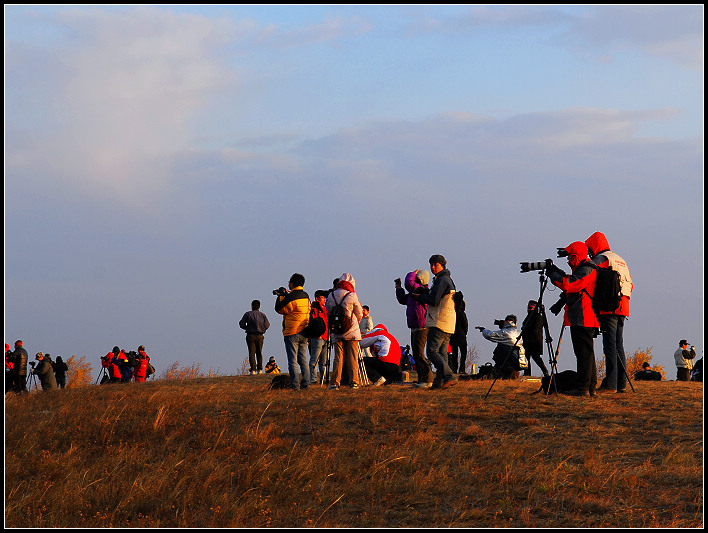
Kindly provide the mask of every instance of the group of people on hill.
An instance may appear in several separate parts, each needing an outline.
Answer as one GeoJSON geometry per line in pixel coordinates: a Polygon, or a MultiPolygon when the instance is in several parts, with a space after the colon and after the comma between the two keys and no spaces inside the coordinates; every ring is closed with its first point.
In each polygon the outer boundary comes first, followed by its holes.
{"type": "MultiPolygon", "coordinates": [[[[276,297],[275,311],[283,316],[282,327],[291,389],[306,388],[316,381],[318,366],[321,377],[328,369],[325,355],[328,339],[334,349],[333,367],[329,383],[330,389],[337,389],[346,383],[353,388],[359,387],[359,351],[372,357],[364,357],[364,366],[376,385],[394,380],[401,367],[400,345],[382,323],[374,326],[357,297],[354,277],[348,272],[334,280],[332,290],[316,291],[313,301],[304,290],[305,277],[297,272],[290,278],[287,289],[283,287],[273,292],[276,297]],[[381,349],[385,339],[398,349],[381,349]],[[361,327],[364,322],[370,322],[368,328],[361,327]]],[[[600,393],[624,393],[628,382],[626,355],[623,344],[623,333],[633,287],[629,268],[623,258],[611,250],[606,235],[596,231],[584,241],[578,241],[558,250],[558,257],[567,257],[570,273],[565,272],[550,260],[542,263],[548,281],[562,290],[561,298],[549,309],[556,315],[564,310],[563,327],[568,327],[575,356],[577,380],[574,388],[566,393],[577,396],[593,396],[600,393]],[[593,340],[601,332],[606,374],[601,384],[597,383],[597,369],[593,340]],[[608,283],[614,283],[614,294],[606,297],[608,283]]],[[[464,297],[456,288],[443,255],[435,254],[429,258],[430,270],[415,270],[407,274],[403,283],[400,278],[395,280],[396,298],[406,309],[407,324],[410,331],[410,344],[419,388],[447,388],[456,385],[459,373],[464,373],[467,353],[467,322],[464,297]]],[[[543,361],[543,307],[532,299],[528,305],[528,314],[519,329],[516,316],[512,314],[494,323],[500,327],[494,330],[477,326],[484,338],[497,344],[493,356],[498,377],[517,378],[522,371],[529,374],[532,359],[546,377],[550,373],[543,361]]],[[[240,325],[246,332],[252,374],[261,370],[263,337],[269,325],[267,317],[260,310],[260,301],[253,301],[251,312],[245,314],[240,325]]],[[[690,366],[691,352],[680,348],[682,365],[690,366]]],[[[680,369],[678,379],[683,379],[684,371],[680,369]]]]}
{"type": "Polygon", "coordinates": [[[22,340],[16,340],[14,346],[14,350],[10,350],[9,344],[5,344],[6,363],[5,368],[5,393],[9,392],[22,393],[28,392],[28,378],[32,386],[34,379],[39,379],[39,384],[43,390],[51,390],[65,387],[68,370],[68,366],[61,356],[57,356],[53,361],[50,353],[37,352],[34,361],[28,361],[29,357],[22,340]],[[28,364],[31,368],[29,375],[27,370],[28,364]]]}
{"type": "Polygon", "coordinates": [[[154,373],[154,368],[150,363],[150,358],[147,354],[143,345],[140,345],[136,351],[125,351],[116,346],[104,356],[101,357],[101,364],[103,371],[100,383],[126,383],[132,381],[139,382],[143,382],[154,373]]]}

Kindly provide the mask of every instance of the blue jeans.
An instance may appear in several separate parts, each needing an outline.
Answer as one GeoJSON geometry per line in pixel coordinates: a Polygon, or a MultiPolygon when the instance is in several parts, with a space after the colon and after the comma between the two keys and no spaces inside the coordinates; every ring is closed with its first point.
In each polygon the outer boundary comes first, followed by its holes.
{"type": "Polygon", "coordinates": [[[436,381],[449,381],[454,379],[454,375],[448,364],[447,350],[451,334],[443,331],[435,327],[430,327],[428,330],[426,352],[429,361],[435,366],[436,372],[436,381]]]}
{"type": "Polygon", "coordinates": [[[298,378],[297,366],[299,365],[302,376],[302,382],[305,387],[309,386],[310,378],[309,366],[307,358],[308,346],[308,339],[301,334],[297,333],[289,336],[284,336],[284,340],[288,363],[288,369],[290,377],[290,383],[292,388],[299,389],[300,385],[298,378]]]}
{"type": "Polygon", "coordinates": [[[623,338],[624,316],[616,315],[599,315],[598,318],[602,334],[603,344],[606,366],[606,388],[613,390],[621,390],[626,389],[627,380],[626,373],[626,357],[623,345],[623,338]]]}
{"type": "Polygon", "coordinates": [[[316,368],[318,365],[321,379],[324,379],[326,358],[327,343],[326,339],[316,338],[309,339],[309,347],[310,359],[309,363],[310,379],[310,383],[313,384],[317,382],[317,377],[316,368]]]}

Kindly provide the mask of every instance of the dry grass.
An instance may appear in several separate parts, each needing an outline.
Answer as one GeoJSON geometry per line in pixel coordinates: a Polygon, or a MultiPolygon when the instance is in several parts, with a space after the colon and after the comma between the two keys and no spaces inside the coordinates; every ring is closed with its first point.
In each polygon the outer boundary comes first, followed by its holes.
{"type": "Polygon", "coordinates": [[[237,376],[79,388],[6,398],[5,515],[7,527],[604,527],[701,527],[703,523],[702,383],[635,382],[636,393],[587,398],[530,395],[539,385],[531,382],[497,382],[488,398],[483,399],[490,382],[462,382],[453,389],[426,391],[396,385],[355,390],[266,391],[269,376],[237,376]]]}

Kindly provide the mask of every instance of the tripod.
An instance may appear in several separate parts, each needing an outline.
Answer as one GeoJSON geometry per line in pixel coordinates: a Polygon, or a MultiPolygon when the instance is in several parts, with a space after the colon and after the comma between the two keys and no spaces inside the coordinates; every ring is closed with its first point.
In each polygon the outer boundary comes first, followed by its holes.
{"type": "Polygon", "coordinates": [[[102,384],[103,384],[103,377],[107,376],[107,373],[105,368],[102,368],[101,372],[98,375],[95,383],[93,384],[98,384],[99,382],[100,379],[102,384]]]}
{"type": "Polygon", "coordinates": [[[332,346],[331,333],[327,336],[326,347],[326,352],[324,368],[324,372],[321,373],[319,383],[320,385],[329,384],[330,376],[330,361],[332,346]]]}
{"type": "MultiPolygon", "coordinates": [[[[554,354],[552,346],[552,339],[550,335],[547,317],[543,303],[543,295],[547,286],[548,278],[544,268],[539,273],[539,295],[536,306],[533,312],[535,314],[540,314],[544,330],[546,346],[549,354],[549,363],[551,367],[550,371],[551,377],[551,382],[556,390],[556,385],[553,379],[554,372],[557,376],[557,359],[558,351],[554,354]]],[[[503,363],[500,368],[505,368],[509,360],[513,355],[518,343],[522,337],[526,327],[522,327],[521,331],[503,363]]],[[[499,377],[499,372],[495,372],[495,379],[484,397],[486,399],[493,387],[499,377]]],[[[529,320],[527,326],[533,321],[529,320]]],[[[558,346],[560,346],[560,338],[558,346]]]]}
{"type": "Polygon", "coordinates": [[[37,375],[32,372],[30,372],[27,377],[27,382],[26,386],[27,392],[32,392],[33,389],[36,390],[39,388],[37,382],[37,375]]]}

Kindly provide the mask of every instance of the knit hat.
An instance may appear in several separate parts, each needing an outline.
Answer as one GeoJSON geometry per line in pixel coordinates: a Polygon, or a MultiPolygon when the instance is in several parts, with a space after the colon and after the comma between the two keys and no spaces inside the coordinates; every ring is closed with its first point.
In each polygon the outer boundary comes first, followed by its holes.
{"type": "Polygon", "coordinates": [[[430,272],[427,270],[419,270],[417,276],[421,284],[426,286],[429,284],[430,276],[430,272]]]}
{"type": "Polygon", "coordinates": [[[441,264],[445,269],[446,265],[446,259],[440,254],[434,254],[436,255],[432,255],[429,259],[429,264],[431,265],[437,263],[441,264]]]}
{"type": "Polygon", "coordinates": [[[269,362],[275,362],[275,359],[272,355],[269,359],[269,362]]]}

